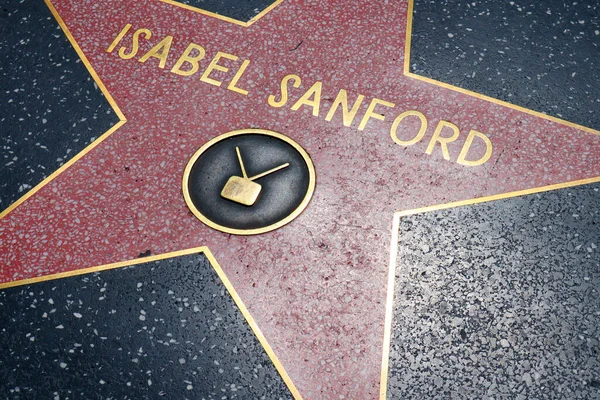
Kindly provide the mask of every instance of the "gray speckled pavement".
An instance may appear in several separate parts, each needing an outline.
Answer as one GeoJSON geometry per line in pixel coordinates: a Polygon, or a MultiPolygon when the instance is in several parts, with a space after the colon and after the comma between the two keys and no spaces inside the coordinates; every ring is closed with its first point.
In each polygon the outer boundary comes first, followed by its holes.
{"type": "Polygon", "coordinates": [[[396,274],[388,391],[388,399],[600,399],[600,208],[600,184],[589,185],[409,216],[401,219],[396,274]]]}
{"type": "Polygon", "coordinates": [[[284,382],[211,265],[203,254],[197,253],[133,266],[6,289],[0,292],[0,347],[2,351],[0,358],[0,399],[237,399],[290,399],[291,395],[284,382]]]}

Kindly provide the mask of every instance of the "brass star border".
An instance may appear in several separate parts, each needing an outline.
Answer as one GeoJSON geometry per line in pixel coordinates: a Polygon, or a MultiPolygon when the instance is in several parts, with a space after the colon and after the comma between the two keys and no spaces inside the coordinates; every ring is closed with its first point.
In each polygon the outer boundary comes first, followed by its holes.
{"type": "Polygon", "coordinates": [[[228,22],[245,27],[249,27],[250,26],[276,7],[285,0],[278,0],[273,3],[258,14],[246,22],[225,16],[196,7],[192,6],[172,0],[159,0],[159,1],[175,6],[196,12],[228,22]]]}

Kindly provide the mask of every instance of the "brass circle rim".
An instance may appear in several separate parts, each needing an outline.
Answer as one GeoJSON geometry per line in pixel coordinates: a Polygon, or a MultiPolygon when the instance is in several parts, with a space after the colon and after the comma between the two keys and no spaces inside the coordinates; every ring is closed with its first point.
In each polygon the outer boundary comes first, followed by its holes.
{"type": "Polygon", "coordinates": [[[264,129],[247,128],[228,132],[220,135],[210,140],[199,148],[193,155],[187,164],[184,171],[182,182],[183,195],[187,206],[200,221],[211,228],[226,233],[238,235],[253,235],[265,233],[275,230],[289,223],[296,218],[305,210],[313,196],[316,183],[316,175],[313,163],[308,153],[296,142],[292,139],[280,133],[264,129]],[[197,160],[204,152],[215,144],[231,137],[245,134],[256,134],[278,138],[291,145],[303,158],[309,170],[309,180],[308,189],[302,201],[294,211],[280,221],[262,228],[246,229],[239,229],[227,227],[213,222],[201,213],[192,202],[188,187],[189,177],[193,166],[197,160]]]}

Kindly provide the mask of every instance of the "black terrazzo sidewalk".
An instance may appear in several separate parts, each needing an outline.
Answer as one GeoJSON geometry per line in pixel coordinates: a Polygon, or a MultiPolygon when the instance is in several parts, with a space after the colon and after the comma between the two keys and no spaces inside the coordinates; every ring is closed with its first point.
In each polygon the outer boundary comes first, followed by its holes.
{"type": "Polygon", "coordinates": [[[0,290],[0,399],[10,399],[285,399],[292,397],[284,382],[216,273],[204,255],[193,254],[134,266],[0,290]]]}
{"type": "Polygon", "coordinates": [[[4,60],[0,63],[0,163],[0,212],[12,204],[117,123],[118,118],[90,75],[88,71],[43,0],[4,1],[0,7],[0,51],[4,60]]]}
{"type": "Polygon", "coordinates": [[[600,4],[596,1],[508,1],[414,0],[414,9],[410,68],[411,72],[547,114],[595,129],[600,129],[600,68],[600,4]]]}

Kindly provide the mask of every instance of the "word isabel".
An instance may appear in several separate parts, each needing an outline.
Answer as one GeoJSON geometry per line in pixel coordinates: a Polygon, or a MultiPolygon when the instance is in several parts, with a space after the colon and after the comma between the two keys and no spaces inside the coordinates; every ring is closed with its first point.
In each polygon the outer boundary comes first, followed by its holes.
{"type": "MultiPolygon", "coordinates": [[[[364,95],[358,94],[353,103],[349,105],[348,92],[344,89],[340,89],[324,117],[326,121],[331,121],[336,113],[340,111],[344,126],[349,127],[357,121],[359,131],[363,131],[372,120],[386,121],[386,116],[380,113],[384,108],[391,109],[396,108],[394,103],[378,98],[372,98],[363,114],[358,116],[365,99],[364,95]]],[[[299,89],[302,83],[301,77],[295,74],[288,74],[281,79],[279,92],[268,96],[266,100],[268,105],[275,108],[289,106],[292,111],[296,111],[303,107],[308,108],[314,117],[321,117],[321,101],[324,82],[316,81],[303,94],[299,89]],[[290,95],[293,91],[297,100],[290,103],[290,95]]],[[[216,78],[215,71],[221,76],[228,75],[229,81],[225,89],[244,95],[248,95],[248,90],[239,86],[239,82],[250,64],[250,59],[241,60],[235,55],[218,51],[201,73],[199,81],[219,87],[225,82],[216,78]]],[[[428,121],[424,114],[416,110],[407,110],[396,116],[390,127],[390,137],[397,144],[404,147],[412,146],[422,141],[427,133],[428,121]]],[[[479,166],[488,161],[492,154],[492,143],[486,135],[475,130],[470,130],[455,162],[465,166],[479,166]],[[475,140],[479,141],[478,158],[474,159],[468,156],[475,140]]],[[[119,57],[127,60],[138,56],[141,40],[152,40],[152,32],[145,28],[136,29],[131,35],[132,24],[127,24],[119,33],[106,50],[111,54],[127,36],[126,44],[121,46],[117,52],[119,57]]],[[[430,138],[425,153],[431,155],[438,145],[444,159],[451,161],[449,146],[459,138],[461,133],[456,125],[448,121],[440,120],[430,138]]],[[[191,42],[182,53],[178,55],[174,65],[170,68],[170,72],[182,76],[192,76],[201,70],[200,62],[206,58],[206,51],[202,45],[191,42]]],[[[158,67],[162,69],[166,67],[174,37],[169,34],[159,41],[149,50],[136,59],[143,64],[151,58],[158,60],[158,67]]]]}

